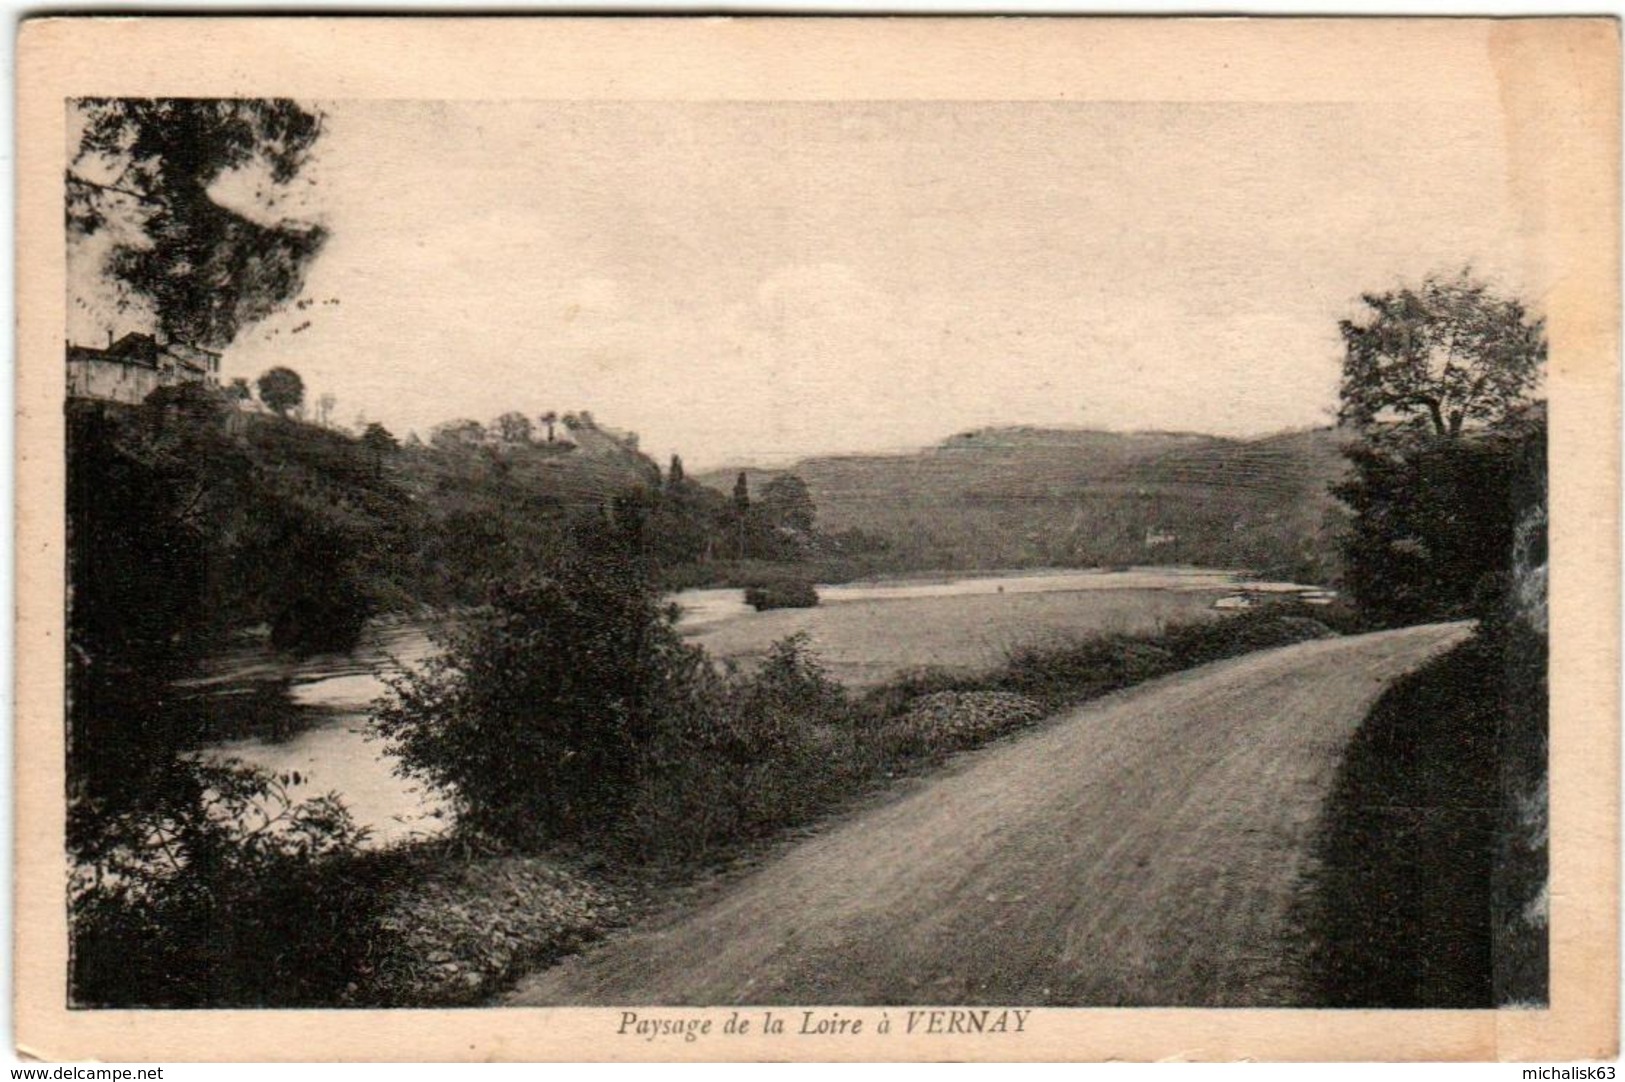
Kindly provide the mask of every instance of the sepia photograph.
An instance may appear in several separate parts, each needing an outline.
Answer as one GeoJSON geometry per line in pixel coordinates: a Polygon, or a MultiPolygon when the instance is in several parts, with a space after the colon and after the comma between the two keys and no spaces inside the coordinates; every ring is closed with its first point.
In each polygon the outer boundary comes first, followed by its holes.
{"type": "MultiPolygon", "coordinates": [[[[730,1057],[728,1038],[854,1040],[873,1057],[933,1058],[932,1038],[970,1058],[1068,1058],[1018,1045],[1068,1008],[1271,1008],[1543,1020],[1555,1002],[1553,747],[1583,721],[1617,742],[1617,707],[1554,725],[1554,584],[1568,574],[1551,493],[1573,475],[1617,482],[1617,412],[1587,459],[1560,456],[1565,301],[1575,277],[1511,108],[1494,26],[1428,24],[1468,59],[1393,93],[1214,94],[854,93],[663,94],[615,87],[588,94],[458,93],[279,79],[281,90],[200,93],[189,79],[128,93],[116,77],[55,98],[55,242],[42,215],[31,257],[60,264],[56,355],[23,355],[56,442],[54,500],[22,505],[57,531],[55,636],[21,643],[61,696],[24,762],[55,755],[57,852],[28,871],[59,911],[52,1010],[67,1021],[140,1009],[206,1026],[211,1011],[474,1009],[495,1028],[529,1008],[603,1008],[591,1039],[643,1056],[730,1057]]],[[[727,51],[795,50],[812,21],[714,23],[727,51]]],[[[1617,25],[1560,19],[1526,26],[1593,46],[1617,98],[1617,25]]],[[[1617,307],[1575,349],[1617,394],[1617,307]]],[[[1617,915],[1617,808],[1603,801],[1603,883],[1595,916],[1617,915]]],[[[874,21],[922,47],[977,31],[979,22],[874,21]]],[[[1618,299],[1617,218],[1597,222],[1605,295],[1618,299]]],[[[638,41],[697,33],[701,21],[643,20],[638,41]]],[[[564,20],[557,51],[617,27],[564,20]]],[[[1226,45],[1181,19],[1193,60],[1226,45]]],[[[1066,22],[1083,56],[1113,34],[1066,22]]],[[[1618,971],[1612,940],[1591,951],[1604,984],[1618,971]]],[[[1618,533],[1608,485],[1589,525],[1618,533]]],[[[1048,20],[1018,20],[1041,61],[1048,20]]],[[[1617,102],[1602,122],[1618,166],[1617,102]]],[[[1381,39],[1356,32],[1351,68],[1381,39]]]]}

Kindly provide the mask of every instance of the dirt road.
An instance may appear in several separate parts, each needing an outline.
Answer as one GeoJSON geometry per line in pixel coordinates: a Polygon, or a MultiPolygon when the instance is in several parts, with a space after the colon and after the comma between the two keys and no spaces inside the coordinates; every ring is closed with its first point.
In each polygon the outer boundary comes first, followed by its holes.
{"type": "Polygon", "coordinates": [[[733,883],[696,908],[635,929],[520,983],[509,1004],[728,1004],[1295,1005],[1305,1000],[1290,915],[1305,873],[1315,823],[1343,749],[1376,696],[1397,676],[1467,635],[1464,625],[1438,625],[1300,644],[1194,670],[1078,708],[1037,731],[969,756],[906,796],[850,817],[733,883]]]}

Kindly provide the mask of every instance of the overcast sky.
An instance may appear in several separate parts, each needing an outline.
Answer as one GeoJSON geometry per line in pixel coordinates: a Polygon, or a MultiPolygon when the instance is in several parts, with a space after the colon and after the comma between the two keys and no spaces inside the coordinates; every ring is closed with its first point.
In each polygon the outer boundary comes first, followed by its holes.
{"type": "MultiPolygon", "coordinates": [[[[1251,434],[1326,422],[1334,408],[1340,352],[1336,328],[1361,293],[1467,264],[1538,305],[1540,284],[1521,262],[1498,121],[1456,107],[970,103],[647,104],[321,103],[329,118],[307,196],[333,237],[310,270],[307,296],[340,302],[279,315],[246,330],[225,356],[227,378],[285,364],[301,372],[312,395],[333,392],[344,424],[364,413],[403,435],[453,417],[588,409],[607,424],[638,431],[650,454],[682,453],[690,468],[926,445],[965,428],[1018,423],[1251,434]]],[[[96,304],[71,308],[70,338],[94,342],[116,321],[96,304]]]]}

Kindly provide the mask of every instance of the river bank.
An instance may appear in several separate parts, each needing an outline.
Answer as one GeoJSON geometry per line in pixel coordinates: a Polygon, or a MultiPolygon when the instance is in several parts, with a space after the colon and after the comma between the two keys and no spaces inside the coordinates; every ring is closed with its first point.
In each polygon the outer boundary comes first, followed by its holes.
{"type": "MultiPolygon", "coordinates": [[[[1107,571],[1060,570],[899,576],[820,588],[821,604],[815,609],[757,612],[744,603],[741,589],[695,589],[672,595],[681,612],[678,629],[719,662],[751,668],[777,640],[802,633],[830,676],[853,692],[877,688],[905,673],[927,670],[964,676],[995,668],[1015,650],[1082,636],[1155,634],[1168,626],[1223,618],[1215,603],[1235,595],[1282,598],[1314,591],[1312,587],[1253,580],[1243,572],[1195,568],[1139,568],[1107,571]]],[[[264,636],[242,635],[200,663],[198,673],[177,688],[200,717],[206,755],[234,758],[280,773],[300,772],[299,796],[337,792],[376,848],[439,837],[451,824],[450,812],[418,783],[395,775],[393,759],[369,731],[369,706],[386,691],[389,676],[432,656],[431,621],[423,617],[374,621],[354,652],[295,660],[274,653],[264,636]]]]}
{"type": "MultiPolygon", "coordinates": [[[[339,998],[353,1005],[445,1006],[481,1002],[500,992],[522,972],[554,962],[613,930],[689,895],[702,882],[733,875],[817,824],[933,770],[953,755],[1023,731],[1065,706],[1221,658],[1333,634],[1299,609],[1272,609],[1172,628],[1155,635],[1098,637],[1015,654],[1007,664],[978,674],[912,676],[866,692],[842,692],[818,758],[763,759],[751,792],[774,802],[773,792],[796,797],[792,805],[773,802],[769,828],[716,837],[698,847],[673,835],[666,850],[623,851],[615,838],[540,855],[467,851],[456,837],[399,845],[357,857],[355,889],[367,891],[374,907],[366,932],[368,966],[339,998]]],[[[679,833],[693,826],[673,821],[679,833]]]]}

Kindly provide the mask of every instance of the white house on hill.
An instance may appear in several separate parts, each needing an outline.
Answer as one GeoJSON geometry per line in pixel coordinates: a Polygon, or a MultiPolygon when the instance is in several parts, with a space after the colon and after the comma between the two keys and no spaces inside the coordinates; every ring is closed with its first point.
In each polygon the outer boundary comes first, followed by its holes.
{"type": "Polygon", "coordinates": [[[178,342],[160,343],[154,335],[132,332],[108,344],[106,349],[66,344],[67,394],[71,397],[137,404],[158,387],[190,382],[218,385],[221,354],[178,342]]]}

